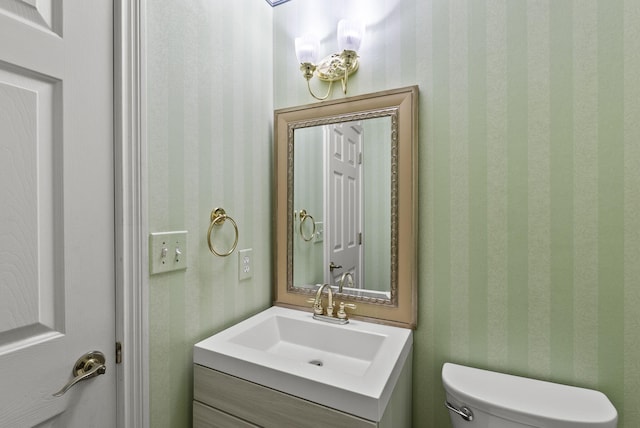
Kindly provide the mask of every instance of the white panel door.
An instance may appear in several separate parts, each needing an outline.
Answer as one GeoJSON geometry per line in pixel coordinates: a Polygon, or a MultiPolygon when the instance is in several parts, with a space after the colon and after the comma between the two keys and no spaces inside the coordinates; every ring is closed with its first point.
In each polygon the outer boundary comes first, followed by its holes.
{"type": "Polygon", "coordinates": [[[329,283],[337,285],[345,272],[350,272],[353,276],[355,287],[362,283],[362,256],[361,233],[362,229],[361,208],[362,181],[361,174],[363,129],[358,123],[354,122],[345,123],[327,126],[327,135],[326,140],[328,164],[325,191],[325,219],[325,239],[328,239],[327,252],[325,256],[326,270],[329,279],[329,283]],[[331,270],[331,263],[337,267],[331,270]]]}
{"type": "Polygon", "coordinates": [[[111,1],[51,0],[0,0],[0,410],[0,427],[114,427],[116,383],[114,356],[115,328],[113,104],[113,14],[111,1]],[[52,396],[73,378],[72,369],[77,359],[87,351],[102,351],[106,357],[106,373],[80,382],[59,398],[52,396]]]}

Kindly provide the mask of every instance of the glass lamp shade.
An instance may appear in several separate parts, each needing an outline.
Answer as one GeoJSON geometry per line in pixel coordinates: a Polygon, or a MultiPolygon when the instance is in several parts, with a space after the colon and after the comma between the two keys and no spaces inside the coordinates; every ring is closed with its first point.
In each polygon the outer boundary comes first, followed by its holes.
{"type": "Polygon", "coordinates": [[[295,49],[297,58],[300,64],[309,63],[314,64],[317,62],[319,51],[319,39],[313,35],[309,34],[304,36],[296,38],[295,41],[295,49]]]}
{"type": "Polygon", "coordinates": [[[365,29],[364,22],[357,20],[348,20],[344,19],[339,21],[337,32],[337,39],[339,51],[341,52],[345,50],[358,51],[361,45],[362,40],[364,36],[365,29]]]}

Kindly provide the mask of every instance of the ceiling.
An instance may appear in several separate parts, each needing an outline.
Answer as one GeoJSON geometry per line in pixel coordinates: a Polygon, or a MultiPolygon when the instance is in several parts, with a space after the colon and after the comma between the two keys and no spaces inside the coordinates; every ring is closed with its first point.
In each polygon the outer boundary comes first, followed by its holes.
{"type": "Polygon", "coordinates": [[[274,7],[278,5],[286,2],[290,0],[266,0],[270,5],[274,7]]]}

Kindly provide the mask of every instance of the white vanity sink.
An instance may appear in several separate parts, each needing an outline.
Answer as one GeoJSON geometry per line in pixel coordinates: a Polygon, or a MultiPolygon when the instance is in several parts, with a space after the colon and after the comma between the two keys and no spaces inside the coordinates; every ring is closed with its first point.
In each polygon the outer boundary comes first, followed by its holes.
{"type": "Polygon", "coordinates": [[[412,348],[412,330],[353,320],[347,325],[335,325],[313,319],[311,313],[274,306],[195,345],[194,363],[373,421],[380,421],[405,361],[412,348]]]}

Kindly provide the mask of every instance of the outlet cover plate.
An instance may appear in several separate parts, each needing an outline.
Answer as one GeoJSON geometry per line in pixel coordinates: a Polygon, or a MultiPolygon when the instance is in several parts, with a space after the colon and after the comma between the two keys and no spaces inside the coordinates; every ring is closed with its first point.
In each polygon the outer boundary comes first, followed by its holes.
{"type": "Polygon", "coordinates": [[[238,250],[238,278],[240,281],[248,279],[252,277],[253,271],[253,259],[252,248],[247,248],[249,249],[238,250]]]}
{"type": "Polygon", "coordinates": [[[187,268],[187,231],[172,231],[170,232],[157,232],[149,234],[149,269],[151,275],[178,270],[182,270],[187,268]]]}
{"type": "Polygon", "coordinates": [[[321,221],[317,221],[316,223],[315,221],[316,231],[314,243],[322,243],[324,239],[324,223],[321,221]]]}

